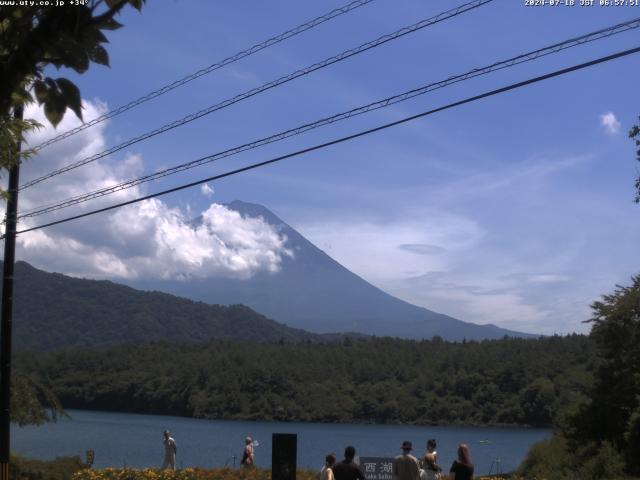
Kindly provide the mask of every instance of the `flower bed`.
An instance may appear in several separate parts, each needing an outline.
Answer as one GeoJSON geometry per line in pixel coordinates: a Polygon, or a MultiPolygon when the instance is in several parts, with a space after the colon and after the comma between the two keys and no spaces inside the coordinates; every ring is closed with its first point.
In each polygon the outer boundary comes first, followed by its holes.
{"type": "MultiPolygon", "coordinates": [[[[85,469],[77,472],[73,475],[72,480],[271,480],[271,471],[267,469],[254,468],[250,469],[239,469],[225,468],[219,469],[187,468],[175,471],[171,470],[120,468],[106,468],[104,469],[85,469]]],[[[296,480],[317,480],[319,472],[304,470],[298,470],[296,474],[296,480]]]]}

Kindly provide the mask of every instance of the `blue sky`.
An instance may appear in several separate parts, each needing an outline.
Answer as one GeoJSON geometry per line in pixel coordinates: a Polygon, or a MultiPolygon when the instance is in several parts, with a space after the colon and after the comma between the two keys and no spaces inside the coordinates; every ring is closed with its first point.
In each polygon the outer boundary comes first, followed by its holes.
{"type": "MultiPolygon", "coordinates": [[[[76,275],[116,279],[133,275],[176,275],[184,265],[216,265],[202,274],[225,274],[225,269],[247,276],[262,268],[277,270],[279,256],[290,254],[265,226],[245,224],[213,204],[237,199],[263,204],[352,271],[386,291],[408,301],[468,321],[545,334],[588,331],[589,304],[640,270],[637,244],[640,207],[632,203],[638,166],[627,132],[640,112],[637,84],[640,56],[636,55],[454,109],[363,138],[222,181],[168,196],[139,210],[100,216],[21,237],[19,255],[39,267],[76,275]],[[226,237],[212,240],[204,232],[182,231],[189,218],[208,211],[213,226],[225,225],[226,237]],[[188,252],[211,252],[212,243],[231,244],[239,238],[242,247],[209,263],[188,252]],[[154,219],[152,231],[139,218],[154,219]],[[175,261],[176,269],[154,267],[175,261]],[[155,239],[150,251],[144,240],[155,239]]],[[[524,1],[497,0],[482,7],[314,73],[128,149],[49,184],[45,182],[24,194],[23,205],[30,206],[80,193],[90,185],[107,184],[212,153],[478,67],[639,16],[640,7],[524,7],[524,1]]],[[[141,13],[129,10],[120,18],[125,28],[109,34],[111,69],[94,66],[83,77],[61,71],[80,86],[85,103],[85,120],[344,4],[338,1],[311,2],[275,1],[217,2],[212,1],[149,1],[141,13]]],[[[72,160],[78,151],[97,151],[377,37],[459,5],[455,2],[379,0],[216,72],[46,150],[22,169],[25,180],[72,160]]],[[[365,129],[546,72],[640,45],[640,34],[637,30],[443,89],[385,109],[159,181],[118,197],[156,191],[365,129]]],[[[78,123],[69,112],[58,132],[78,123]]],[[[41,130],[33,143],[53,133],[41,130]]]]}

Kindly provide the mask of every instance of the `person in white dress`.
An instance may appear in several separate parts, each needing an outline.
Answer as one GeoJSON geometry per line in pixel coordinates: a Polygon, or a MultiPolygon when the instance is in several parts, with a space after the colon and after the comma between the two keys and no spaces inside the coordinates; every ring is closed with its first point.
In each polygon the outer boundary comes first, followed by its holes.
{"type": "Polygon", "coordinates": [[[333,472],[331,468],[336,461],[336,457],[335,453],[331,453],[326,456],[325,460],[325,464],[321,470],[320,475],[320,480],[334,480],[333,472]]]}
{"type": "Polygon", "coordinates": [[[162,470],[167,469],[176,470],[176,460],[177,448],[175,440],[170,436],[170,432],[167,430],[165,430],[163,443],[164,447],[164,460],[161,468],[162,470]]]}
{"type": "Polygon", "coordinates": [[[424,475],[425,476],[421,475],[422,480],[435,480],[441,477],[441,467],[437,465],[437,460],[436,443],[435,439],[431,439],[427,441],[426,452],[422,462],[424,475]]]}

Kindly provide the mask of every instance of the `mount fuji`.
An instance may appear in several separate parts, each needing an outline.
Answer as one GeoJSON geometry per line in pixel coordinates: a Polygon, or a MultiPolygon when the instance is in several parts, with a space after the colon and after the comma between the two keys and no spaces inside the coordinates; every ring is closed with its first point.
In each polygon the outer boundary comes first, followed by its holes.
{"type": "Polygon", "coordinates": [[[430,339],[436,335],[451,341],[493,339],[507,336],[528,337],[532,335],[501,328],[491,324],[481,325],[467,322],[411,304],[386,293],[347,269],[314,245],[264,206],[235,200],[226,206],[246,217],[261,218],[287,238],[286,246],[295,253],[292,257],[284,256],[278,273],[259,273],[248,279],[208,278],[193,278],[186,280],[140,280],[127,282],[131,287],[147,290],[156,290],[206,303],[228,305],[243,304],[268,317],[292,327],[318,333],[341,332],[356,332],[370,335],[420,339],[430,339]]]}

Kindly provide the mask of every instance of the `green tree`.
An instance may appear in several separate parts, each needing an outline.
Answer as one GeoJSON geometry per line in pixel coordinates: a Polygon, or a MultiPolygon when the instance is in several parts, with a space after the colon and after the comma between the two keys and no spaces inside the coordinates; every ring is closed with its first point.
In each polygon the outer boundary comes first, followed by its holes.
{"type": "MultiPolygon", "coordinates": [[[[109,66],[109,57],[103,45],[108,41],[103,31],[114,30],[122,26],[113,18],[128,4],[140,10],[145,0],[90,0],[83,5],[61,7],[26,5],[0,7],[0,171],[34,154],[33,150],[25,149],[18,155],[16,145],[24,140],[25,133],[41,125],[31,119],[22,119],[15,113],[29,103],[36,101],[43,106],[47,119],[55,126],[60,122],[68,108],[82,119],[81,95],[78,86],[64,77],[55,78],[45,75],[51,65],[57,69],[69,68],[82,75],[92,63],[109,66]]],[[[56,419],[63,411],[56,397],[43,385],[27,377],[17,375],[12,381],[12,417],[18,424],[37,424],[56,419]]],[[[7,194],[0,189],[0,194],[7,194]]]]}
{"type": "Polygon", "coordinates": [[[11,420],[21,426],[28,425],[39,425],[50,421],[54,421],[66,415],[58,399],[49,388],[28,375],[15,375],[12,379],[11,398],[12,411],[11,420]]]}
{"type": "Polygon", "coordinates": [[[637,461],[640,450],[640,368],[640,285],[640,275],[633,277],[631,286],[627,287],[618,286],[612,294],[603,296],[602,300],[595,302],[592,306],[593,312],[591,336],[596,343],[601,361],[594,375],[594,382],[589,401],[577,410],[568,421],[566,434],[575,445],[583,444],[588,441],[597,446],[607,442],[625,457],[628,473],[640,475],[640,466],[637,461]]]}
{"type": "Polygon", "coordinates": [[[553,412],[557,409],[554,403],[556,396],[553,383],[548,378],[537,378],[521,391],[520,396],[520,402],[525,418],[527,418],[535,424],[548,424],[552,422],[553,412]]]}

